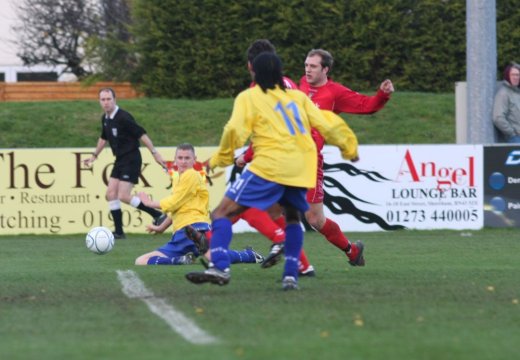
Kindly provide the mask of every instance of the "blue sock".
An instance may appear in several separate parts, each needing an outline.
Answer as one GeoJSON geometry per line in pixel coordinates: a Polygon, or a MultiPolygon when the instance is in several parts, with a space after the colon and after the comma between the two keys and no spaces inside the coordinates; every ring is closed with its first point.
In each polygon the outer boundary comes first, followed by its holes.
{"type": "Polygon", "coordinates": [[[285,267],[284,271],[283,276],[293,276],[296,280],[298,277],[298,267],[299,257],[303,244],[303,232],[300,224],[288,224],[285,230],[286,234],[286,238],[284,250],[285,256],[285,267]]]}
{"type": "Polygon", "coordinates": [[[184,256],[180,256],[178,257],[174,257],[170,258],[171,264],[174,265],[185,265],[186,263],[186,257],[184,256]]]}
{"type": "Polygon", "coordinates": [[[238,263],[256,263],[256,259],[252,251],[246,249],[241,251],[233,250],[228,250],[228,254],[230,259],[231,264],[238,263]]]}
{"type": "Polygon", "coordinates": [[[217,269],[222,270],[228,269],[230,265],[230,260],[229,253],[228,249],[232,239],[232,223],[229,219],[225,218],[221,218],[213,221],[212,226],[213,231],[210,246],[211,261],[217,269]]]}
{"type": "Polygon", "coordinates": [[[172,258],[165,257],[159,256],[153,256],[149,258],[147,262],[148,265],[172,265],[172,258]]]}
{"type": "Polygon", "coordinates": [[[187,259],[183,256],[175,257],[169,258],[171,257],[153,256],[148,259],[147,264],[150,265],[184,265],[186,260],[187,259]]]}

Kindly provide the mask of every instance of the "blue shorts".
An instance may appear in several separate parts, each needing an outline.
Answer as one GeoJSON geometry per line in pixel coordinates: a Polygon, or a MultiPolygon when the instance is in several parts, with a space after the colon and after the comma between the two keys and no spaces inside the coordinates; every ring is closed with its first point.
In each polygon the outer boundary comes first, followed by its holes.
{"type": "MultiPolygon", "coordinates": [[[[181,256],[185,255],[190,252],[194,253],[195,256],[199,256],[199,253],[193,241],[186,237],[185,228],[181,228],[175,232],[172,236],[170,241],[161,247],[156,250],[159,251],[168,257],[172,258],[181,256]]],[[[204,223],[203,222],[190,224],[197,230],[202,231],[209,231],[211,226],[207,223],[204,223]]]]}
{"type": "Polygon", "coordinates": [[[283,185],[263,179],[248,170],[246,170],[232,185],[226,192],[226,196],[237,203],[243,206],[252,207],[262,210],[266,210],[276,203],[286,206],[290,206],[304,213],[310,208],[306,200],[306,188],[295,187],[283,185]]]}

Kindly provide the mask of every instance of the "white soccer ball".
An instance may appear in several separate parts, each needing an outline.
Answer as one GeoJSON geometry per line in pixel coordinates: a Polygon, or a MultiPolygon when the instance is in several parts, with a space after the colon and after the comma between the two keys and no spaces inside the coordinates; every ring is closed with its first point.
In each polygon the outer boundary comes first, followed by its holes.
{"type": "Polygon", "coordinates": [[[86,247],[91,251],[95,253],[100,255],[105,254],[111,251],[114,245],[114,237],[112,232],[108,228],[104,227],[95,227],[90,230],[87,234],[86,239],[86,247]]]}

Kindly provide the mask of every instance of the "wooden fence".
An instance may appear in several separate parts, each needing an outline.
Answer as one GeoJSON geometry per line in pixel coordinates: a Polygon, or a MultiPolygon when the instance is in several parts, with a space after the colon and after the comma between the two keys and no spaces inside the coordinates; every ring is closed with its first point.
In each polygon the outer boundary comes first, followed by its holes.
{"type": "Polygon", "coordinates": [[[7,101],[37,101],[78,100],[97,100],[99,89],[105,87],[111,87],[115,92],[118,99],[128,99],[142,96],[128,83],[99,82],[89,85],[85,85],[79,82],[24,82],[10,83],[0,82],[0,102],[7,101]]]}

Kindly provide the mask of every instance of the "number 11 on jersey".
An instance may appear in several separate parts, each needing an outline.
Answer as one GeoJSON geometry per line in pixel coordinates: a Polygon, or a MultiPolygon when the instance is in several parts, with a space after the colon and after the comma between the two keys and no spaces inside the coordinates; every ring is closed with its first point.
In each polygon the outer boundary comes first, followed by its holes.
{"type": "Polygon", "coordinates": [[[281,114],[291,135],[296,135],[295,129],[291,120],[291,119],[286,111],[286,109],[291,112],[301,134],[305,134],[306,132],[300,117],[299,111],[296,104],[292,101],[284,107],[279,101],[275,107],[275,111],[279,111],[281,114]]]}

